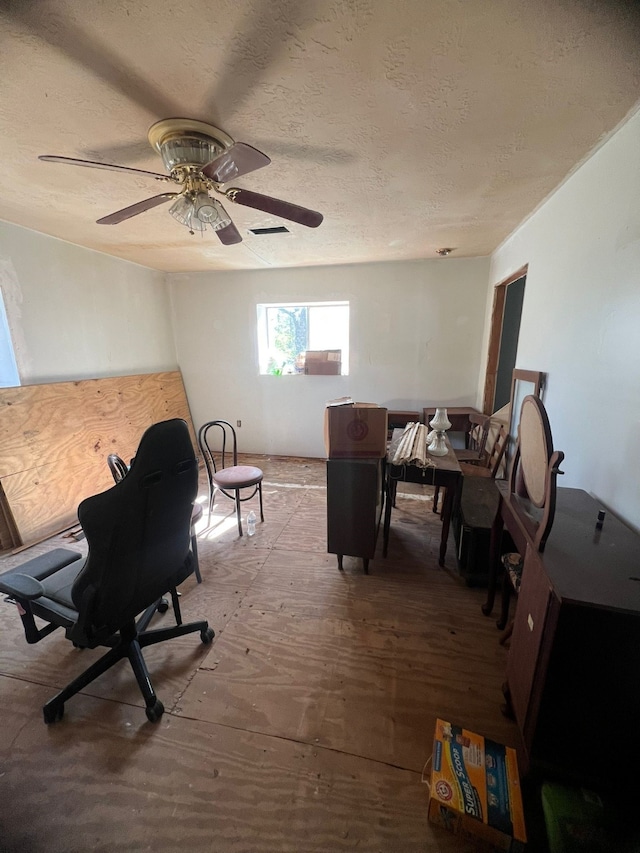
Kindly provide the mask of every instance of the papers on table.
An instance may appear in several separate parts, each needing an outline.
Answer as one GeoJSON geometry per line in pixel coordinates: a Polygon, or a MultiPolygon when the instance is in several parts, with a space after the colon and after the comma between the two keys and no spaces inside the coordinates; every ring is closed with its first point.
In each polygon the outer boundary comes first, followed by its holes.
{"type": "Polygon", "coordinates": [[[429,430],[425,425],[418,423],[408,423],[403,432],[392,460],[391,461],[393,465],[404,465],[408,464],[423,468],[430,467],[435,467],[433,461],[427,456],[427,438],[429,434],[429,430]]]}

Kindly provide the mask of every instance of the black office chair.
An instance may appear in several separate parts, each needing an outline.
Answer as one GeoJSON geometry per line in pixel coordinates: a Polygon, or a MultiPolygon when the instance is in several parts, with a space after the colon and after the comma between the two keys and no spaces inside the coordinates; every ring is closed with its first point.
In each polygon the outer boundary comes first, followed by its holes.
{"type": "MultiPolygon", "coordinates": [[[[198,503],[194,503],[192,511],[191,522],[191,546],[194,558],[194,572],[197,582],[201,584],[202,580],[199,565],[197,539],[195,528],[196,524],[202,517],[203,513],[202,506],[198,503]]],[[[116,483],[120,482],[129,473],[129,467],[123,459],[117,454],[113,453],[108,455],[107,460],[108,466],[116,483]]]]}
{"type": "Polygon", "coordinates": [[[243,536],[241,516],[241,503],[252,498],[257,492],[259,496],[260,520],[264,522],[262,494],[263,471],[256,466],[238,465],[237,438],[235,430],[230,423],[222,420],[215,420],[203,424],[198,433],[198,443],[206,465],[209,487],[209,513],[212,513],[216,492],[220,491],[225,496],[235,501],[239,536],[243,536]],[[241,491],[249,488],[253,490],[241,498],[241,491]]]}
{"type": "Polygon", "coordinates": [[[83,500],[77,513],[88,543],[88,556],[81,562],[77,553],[62,549],[31,561],[0,576],[0,589],[18,604],[28,644],[38,642],[58,627],[64,628],[66,637],[80,648],[110,647],[108,652],[43,706],[45,723],[52,723],[62,718],[65,702],[123,658],[128,658],[145,701],[147,718],[155,723],[165,710],[154,690],[141,650],[146,646],[198,631],[203,644],[210,644],[215,634],[204,620],[182,625],[177,588],[194,570],[194,559],[190,547],[191,512],[198,485],[198,467],[186,422],[178,418],[153,425],[144,434],[127,477],[107,491],[83,500]],[[147,631],[147,626],[157,609],[164,610],[162,595],[170,592],[177,625],[147,631]],[[34,616],[47,624],[38,629],[34,616]]]}
{"type": "Polygon", "coordinates": [[[129,473],[129,467],[123,459],[117,454],[113,453],[108,455],[107,462],[115,483],[119,482],[129,473]]]}

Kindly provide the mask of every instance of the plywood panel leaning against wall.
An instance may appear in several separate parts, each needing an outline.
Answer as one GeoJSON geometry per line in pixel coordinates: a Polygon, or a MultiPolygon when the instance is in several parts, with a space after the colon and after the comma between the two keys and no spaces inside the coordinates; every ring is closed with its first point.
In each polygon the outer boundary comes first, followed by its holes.
{"type": "Polygon", "coordinates": [[[142,433],[153,423],[175,417],[187,420],[195,448],[195,436],[181,374],[177,371],[0,389],[0,550],[32,543],[77,523],[77,506],[84,498],[109,488],[114,484],[106,462],[109,453],[117,453],[128,462],[135,453],[142,433]]]}

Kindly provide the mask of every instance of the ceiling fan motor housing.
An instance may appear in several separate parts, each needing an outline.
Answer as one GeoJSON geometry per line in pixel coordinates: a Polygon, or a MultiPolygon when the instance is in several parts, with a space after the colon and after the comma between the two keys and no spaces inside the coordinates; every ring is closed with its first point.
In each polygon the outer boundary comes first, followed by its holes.
{"type": "Polygon", "coordinates": [[[148,135],[150,144],[156,149],[161,156],[165,166],[171,172],[177,168],[188,167],[201,169],[214,160],[223,152],[233,146],[234,142],[227,134],[211,125],[193,120],[176,118],[161,120],[151,127],[148,135]]]}
{"type": "Polygon", "coordinates": [[[215,159],[223,150],[211,140],[193,135],[170,138],[160,145],[160,153],[165,166],[170,171],[180,167],[191,167],[202,168],[215,159]]]}

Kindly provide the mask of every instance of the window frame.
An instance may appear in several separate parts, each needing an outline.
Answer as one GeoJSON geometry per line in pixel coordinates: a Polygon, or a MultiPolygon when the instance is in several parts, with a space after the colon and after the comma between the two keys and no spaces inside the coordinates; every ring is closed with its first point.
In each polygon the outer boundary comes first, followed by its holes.
{"type": "Polygon", "coordinates": [[[21,387],[21,382],[9,320],[2,288],[0,288],[0,387],[21,387]]]}
{"type": "Polygon", "coordinates": [[[342,299],[334,300],[306,301],[297,300],[257,303],[256,308],[258,356],[258,365],[259,375],[263,376],[274,375],[287,376],[308,375],[301,371],[294,370],[290,372],[278,373],[269,369],[269,363],[272,357],[273,347],[269,348],[269,309],[284,309],[305,308],[309,313],[307,333],[306,350],[312,350],[325,349],[330,350],[341,349],[341,373],[332,376],[345,376],[349,374],[350,325],[350,301],[342,299]],[[329,342],[323,347],[315,345],[310,347],[311,321],[311,309],[320,308],[331,308],[333,307],[346,309],[346,342],[342,341],[340,346],[335,346],[335,341],[329,342]]]}

